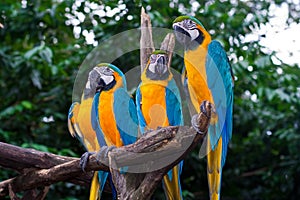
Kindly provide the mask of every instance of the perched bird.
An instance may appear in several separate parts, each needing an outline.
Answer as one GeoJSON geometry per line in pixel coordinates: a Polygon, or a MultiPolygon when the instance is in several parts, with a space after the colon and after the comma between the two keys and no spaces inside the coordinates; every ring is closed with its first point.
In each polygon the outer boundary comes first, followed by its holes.
{"type": "MultiPolygon", "coordinates": [[[[133,100],[127,92],[126,82],[124,74],[116,67],[113,64],[101,63],[92,69],[89,75],[85,90],[84,88],[83,101],[87,95],[89,100],[88,108],[89,110],[80,122],[77,116],[77,120],[80,129],[80,123],[88,123],[90,132],[84,132],[82,129],[79,133],[74,127],[78,126],[77,124],[72,122],[72,116],[70,119],[70,123],[71,131],[75,129],[75,133],[85,145],[85,136],[93,133],[93,139],[98,141],[98,147],[111,146],[119,147],[125,145],[130,144],[135,142],[138,134],[138,122],[136,108],[133,100]]],[[[94,184],[94,189],[92,184],[90,199],[96,199],[100,198],[106,181],[110,176],[109,172],[97,171],[98,181],[98,185],[94,184]]],[[[71,114],[80,113],[72,105],[71,107],[71,114]]],[[[112,184],[113,192],[113,199],[116,199],[116,192],[112,184]]],[[[81,110],[82,101],[79,108],[81,110]]]]}
{"type": "MultiPolygon", "coordinates": [[[[141,82],[136,92],[136,101],[139,123],[142,134],[149,130],[167,126],[183,125],[183,121],[181,101],[180,94],[172,74],[168,66],[168,58],[166,52],[162,51],[154,51],[151,56],[141,76],[141,82]]],[[[182,169],[183,162],[181,162],[171,170],[163,177],[163,185],[167,199],[173,200],[182,199],[182,194],[180,182],[180,176],[182,169]]]]}
{"type": "Polygon", "coordinates": [[[199,21],[193,17],[187,16],[180,16],[174,20],[173,25],[174,32],[177,39],[184,47],[184,62],[185,68],[183,73],[184,79],[184,84],[188,91],[189,97],[195,110],[199,113],[200,105],[205,99],[214,104],[215,113],[212,117],[208,131],[207,158],[207,163],[208,181],[211,200],[219,200],[220,196],[222,169],[224,165],[226,157],[228,144],[232,135],[232,123],[233,101],[233,74],[226,53],[221,45],[218,41],[212,40],[210,35],[199,21]]]}
{"type": "MultiPolygon", "coordinates": [[[[69,110],[68,117],[68,128],[71,135],[78,138],[88,152],[95,152],[100,150],[100,146],[97,139],[96,133],[92,127],[91,116],[92,105],[94,96],[96,92],[97,83],[95,83],[92,77],[94,74],[94,72],[90,72],[90,74],[82,95],[80,102],[74,102],[71,106],[69,110]]],[[[100,187],[98,179],[98,172],[95,172],[93,177],[91,186],[90,191],[90,200],[95,200],[99,198],[99,192],[100,187]]]]}

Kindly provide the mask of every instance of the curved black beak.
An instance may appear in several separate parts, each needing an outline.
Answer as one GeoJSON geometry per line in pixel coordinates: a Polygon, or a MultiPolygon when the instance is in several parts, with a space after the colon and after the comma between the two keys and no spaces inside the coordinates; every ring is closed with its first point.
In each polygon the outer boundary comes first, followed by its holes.
{"type": "Polygon", "coordinates": [[[166,64],[167,62],[165,57],[164,56],[160,56],[162,57],[159,57],[157,61],[156,70],[159,75],[162,75],[165,71],[166,66],[167,68],[166,64]]]}
{"type": "Polygon", "coordinates": [[[98,83],[96,88],[96,92],[100,92],[104,89],[105,85],[105,84],[104,80],[100,78],[99,82],[98,83]]]}
{"type": "Polygon", "coordinates": [[[191,38],[189,33],[179,25],[174,24],[173,26],[174,32],[175,35],[178,41],[183,44],[187,44],[187,43],[191,42],[191,38]]]}

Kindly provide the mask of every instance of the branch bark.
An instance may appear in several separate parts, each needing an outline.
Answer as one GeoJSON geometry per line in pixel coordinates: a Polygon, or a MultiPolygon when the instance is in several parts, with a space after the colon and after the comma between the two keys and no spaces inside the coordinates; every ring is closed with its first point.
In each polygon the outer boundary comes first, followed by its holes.
{"type": "Polygon", "coordinates": [[[164,40],[161,45],[160,50],[163,50],[167,52],[168,56],[168,66],[170,69],[172,61],[172,56],[175,45],[175,37],[173,33],[168,33],[164,39],[164,40]]]}
{"type": "MultiPolygon", "coordinates": [[[[62,164],[66,162],[76,160],[76,158],[64,156],[55,155],[55,154],[38,151],[34,149],[27,148],[23,148],[16,146],[0,142],[0,166],[10,169],[14,170],[21,174],[25,174],[35,170],[44,169],[48,169],[57,165],[62,164]]],[[[91,178],[93,174],[92,172],[86,173],[80,172],[77,177],[72,177],[66,181],[79,185],[88,186],[90,183],[91,178]]],[[[14,179],[10,179],[0,183],[0,197],[8,194],[8,185],[11,184],[14,179]]]]}
{"type": "Polygon", "coordinates": [[[140,55],[141,73],[142,73],[145,67],[151,54],[154,50],[154,46],[152,38],[152,28],[151,21],[149,15],[146,14],[144,9],[142,6],[141,11],[141,30],[140,49],[140,55]]]}
{"type": "Polygon", "coordinates": [[[211,116],[211,103],[202,105],[205,110],[202,110],[197,117],[196,125],[203,134],[197,134],[194,128],[185,126],[181,127],[177,126],[162,128],[148,133],[137,141],[136,143],[115,149],[109,153],[109,164],[113,179],[113,181],[117,191],[119,199],[149,199],[162,179],[165,174],[182,160],[183,160],[186,155],[192,151],[198,143],[202,142],[207,132],[211,116]],[[122,171],[126,171],[128,173],[122,173],[122,171]]]}
{"type": "MultiPolygon", "coordinates": [[[[18,171],[20,175],[14,178],[0,182],[0,196],[4,196],[8,195],[9,191],[9,185],[11,185],[14,192],[17,192],[31,189],[36,188],[43,185],[47,186],[60,181],[66,181],[71,182],[75,184],[88,186],[90,184],[90,180],[93,174],[92,172],[93,168],[88,173],[84,173],[79,166],[80,159],[65,156],[61,156],[49,153],[38,151],[33,149],[29,149],[23,148],[0,142],[0,166],[18,171]]],[[[109,171],[108,167],[103,165],[97,165],[97,170],[99,167],[103,170],[109,171]]],[[[96,167],[92,165],[91,167],[96,167]]]]}

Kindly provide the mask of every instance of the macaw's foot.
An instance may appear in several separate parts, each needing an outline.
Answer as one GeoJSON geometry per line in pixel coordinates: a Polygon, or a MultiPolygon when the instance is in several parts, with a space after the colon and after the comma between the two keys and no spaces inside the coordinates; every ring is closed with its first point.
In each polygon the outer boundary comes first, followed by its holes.
{"type": "Polygon", "coordinates": [[[98,152],[96,154],[96,159],[98,163],[99,163],[104,160],[108,157],[108,153],[112,150],[118,147],[115,146],[113,145],[111,146],[102,146],[98,152]]]}
{"type": "Polygon", "coordinates": [[[212,104],[208,101],[203,101],[201,105],[200,106],[200,112],[204,114],[208,119],[210,116],[208,112],[211,112],[212,108],[212,104]]]}
{"type": "Polygon", "coordinates": [[[198,116],[198,114],[195,114],[197,115],[192,116],[191,122],[192,126],[197,132],[197,133],[202,134],[204,134],[204,132],[200,130],[200,126],[198,116]]]}
{"type": "Polygon", "coordinates": [[[80,165],[81,169],[85,172],[85,169],[89,159],[89,155],[90,156],[94,154],[96,153],[94,152],[86,152],[81,156],[80,161],[80,165]]]}
{"type": "MultiPolygon", "coordinates": [[[[205,130],[203,130],[203,127],[206,127],[206,123],[202,124],[204,123],[200,120],[204,118],[202,117],[209,119],[211,118],[212,110],[212,104],[208,101],[203,101],[201,105],[200,106],[200,113],[193,116],[191,120],[192,126],[199,134],[204,134],[205,132],[205,130]]],[[[204,120],[208,122],[210,121],[208,120],[204,120]]]]}

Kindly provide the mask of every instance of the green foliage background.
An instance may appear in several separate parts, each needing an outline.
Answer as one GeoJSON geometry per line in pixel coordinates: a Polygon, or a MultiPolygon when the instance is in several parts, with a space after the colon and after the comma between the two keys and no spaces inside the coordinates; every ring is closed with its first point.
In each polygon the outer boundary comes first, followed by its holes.
{"type": "MultiPolygon", "coordinates": [[[[272,62],[276,55],[272,50],[267,53],[258,41],[244,42],[245,35],[252,33],[253,28],[268,23],[271,17],[267,12],[271,4],[288,4],[290,12],[287,24],[299,21],[299,6],[288,1],[275,0],[265,1],[217,1],[201,1],[187,0],[159,1],[155,0],[133,1],[128,0],[112,1],[88,1],[30,0],[16,1],[2,0],[0,4],[0,23],[4,25],[0,30],[0,94],[1,98],[0,111],[0,141],[24,147],[29,147],[62,155],[79,156],[83,153],[83,147],[67,133],[67,111],[72,102],[72,90],[78,68],[88,53],[94,48],[93,44],[88,44],[83,33],[85,30],[94,32],[95,40],[99,42],[113,35],[132,28],[138,28],[140,24],[140,7],[144,6],[151,17],[153,26],[171,28],[172,21],[179,15],[188,14],[195,15],[212,34],[213,38],[222,42],[230,58],[235,76],[234,132],[223,173],[222,199],[257,199],[286,199],[295,200],[300,198],[300,134],[300,80],[300,66],[291,66],[283,62],[279,65],[272,62]],[[105,12],[114,9],[115,15],[98,16],[94,11],[96,7],[105,12]],[[74,27],[81,27],[81,32],[74,35],[74,27]],[[84,20],[80,21],[79,15],[85,16],[84,20]],[[200,5],[196,9],[191,5],[200,5]]],[[[185,161],[182,178],[183,196],[187,199],[208,199],[205,159],[199,161],[197,149],[185,161]]],[[[87,199],[89,189],[67,183],[60,183],[52,186],[46,199],[87,199]]],[[[135,52],[116,61],[116,66],[133,66],[126,63],[139,63],[139,52],[135,52]]],[[[15,173],[0,167],[0,181],[13,177],[15,173]]],[[[164,198],[160,188],[155,195],[156,200],[164,198]]],[[[181,59],[176,57],[173,61],[174,66],[180,66],[181,59]]],[[[127,68],[121,68],[126,73],[127,68]]]]}

